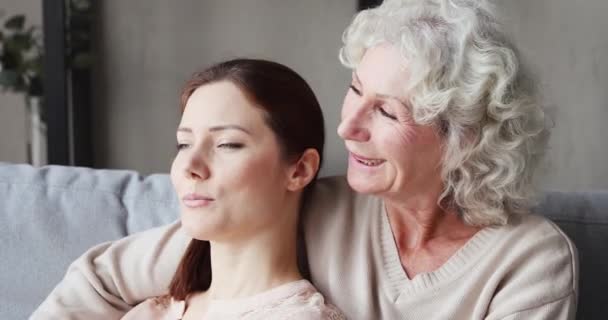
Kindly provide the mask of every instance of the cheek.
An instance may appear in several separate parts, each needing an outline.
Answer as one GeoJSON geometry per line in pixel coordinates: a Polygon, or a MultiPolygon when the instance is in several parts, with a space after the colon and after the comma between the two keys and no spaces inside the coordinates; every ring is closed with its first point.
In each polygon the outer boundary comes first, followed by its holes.
{"type": "Polygon", "coordinates": [[[179,181],[179,177],[182,176],[180,168],[179,159],[177,155],[176,156],[173,161],[170,168],[170,176],[172,184],[175,190],[178,190],[179,181]]]}
{"type": "Polygon", "coordinates": [[[255,160],[246,162],[239,165],[238,167],[234,168],[229,172],[226,173],[230,175],[230,181],[239,186],[243,187],[248,188],[255,185],[260,176],[261,172],[267,171],[259,164],[263,163],[257,159],[255,160]]]}
{"type": "Polygon", "coordinates": [[[415,124],[408,122],[400,122],[396,131],[395,138],[399,140],[399,143],[405,146],[410,146],[415,144],[419,136],[418,132],[418,128],[415,124]]]}
{"type": "Polygon", "coordinates": [[[392,158],[399,164],[406,166],[413,166],[416,170],[428,167],[434,168],[441,157],[441,143],[433,131],[429,127],[407,126],[402,129],[398,134],[387,135],[385,144],[390,147],[392,158]]]}
{"type": "Polygon", "coordinates": [[[280,168],[276,160],[271,157],[260,157],[243,163],[237,167],[232,167],[231,171],[225,173],[223,182],[219,182],[221,190],[222,198],[226,200],[222,204],[225,211],[231,218],[233,222],[244,228],[253,228],[263,226],[272,223],[274,218],[272,215],[280,205],[282,199],[281,190],[280,168]]]}
{"type": "Polygon", "coordinates": [[[401,136],[393,132],[392,134],[387,134],[383,136],[381,143],[385,153],[385,157],[391,162],[398,165],[407,162],[405,158],[411,154],[410,148],[410,144],[401,136]]]}
{"type": "Polygon", "coordinates": [[[421,136],[419,144],[421,151],[420,153],[424,155],[427,160],[427,164],[435,168],[440,165],[443,159],[443,141],[439,135],[439,134],[432,130],[429,130],[425,135],[421,136]]]}
{"type": "MultiPolygon", "coordinates": [[[[235,166],[227,167],[224,169],[223,180],[227,182],[230,181],[230,188],[234,188],[236,190],[241,190],[246,193],[254,193],[261,191],[262,187],[268,184],[274,184],[276,180],[275,177],[278,171],[278,161],[271,156],[260,155],[249,158],[248,161],[241,161],[235,166]]],[[[226,164],[220,164],[220,167],[224,167],[226,164]]],[[[224,185],[228,188],[228,183],[224,185]]]]}
{"type": "Polygon", "coordinates": [[[377,130],[382,133],[377,135],[378,139],[379,150],[390,163],[392,168],[401,172],[407,172],[418,167],[419,163],[427,161],[423,151],[421,153],[419,142],[419,134],[414,126],[399,124],[399,128],[395,126],[391,127],[385,123],[381,128],[383,130],[377,130]]]}
{"type": "Polygon", "coordinates": [[[379,151],[391,154],[402,154],[414,146],[416,138],[416,132],[410,125],[402,124],[388,124],[382,119],[378,119],[374,127],[374,131],[371,136],[375,136],[378,144],[379,151]]]}

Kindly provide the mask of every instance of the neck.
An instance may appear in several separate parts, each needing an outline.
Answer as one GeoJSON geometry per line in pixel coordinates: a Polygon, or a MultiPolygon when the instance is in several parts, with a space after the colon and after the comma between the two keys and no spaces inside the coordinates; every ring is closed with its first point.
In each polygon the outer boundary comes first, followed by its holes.
{"type": "Polygon", "coordinates": [[[450,241],[470,238],[478,229],[465,224],[455,210],[441,208],[437,203],[441,193],[439,188],[433,192],[422,192],[406,199],[385,199],[386,208],[394,237],[400,249],[407,250],[416,250],[426,247],[435,240],[450,241]]]}
{"type": "MultiPolygon", "coordinates": [[[[209,297],[217,299],[230,299],[248,297],[286,283],[302,279],[298,269],[296,247],[296,219],[289,219],[283,223],[276,223],[273,228],[256,233],[253,237],[225,242],[211,242],[212,283],[207,293],[209,297]]],[[[292,215],[281,215],[297,217],[297,213],[292,215]]]]}

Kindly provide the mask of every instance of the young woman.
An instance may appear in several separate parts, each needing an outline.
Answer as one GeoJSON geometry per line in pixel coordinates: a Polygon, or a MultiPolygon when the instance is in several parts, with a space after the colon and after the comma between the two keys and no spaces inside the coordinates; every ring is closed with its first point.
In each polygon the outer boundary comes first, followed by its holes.
{"type": "Polygon", "coordinates": [[[325,302],[322,296],[305,277],[306,271],[298,269],[297,244],[300,207],[306,202],[307,191],[314,182],[322,159],[324,132],[322,112],[313,92],[301,77],[285,66],[270,61],[239,59],[221,63],[195,75],[187,82],[181,97],[182,117],[177,132],[177,154],[171,168],[171,178],[180,202],[182,228],[192,239],[171,282],[168,295],[146,300],[126,314],[122,319],[342,319],[340,312],[325,302]]]}

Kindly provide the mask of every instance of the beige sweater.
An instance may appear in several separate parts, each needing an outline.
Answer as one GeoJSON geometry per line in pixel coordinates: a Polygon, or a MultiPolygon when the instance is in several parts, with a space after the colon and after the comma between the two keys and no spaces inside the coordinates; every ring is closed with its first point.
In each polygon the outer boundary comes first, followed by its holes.
{"type": "MultiPolygon", "coordinates": [[[[379,198],[354,193],[348,186],[344,178],[327,178],[320,180],[305,220],[306,243],[313,282],[329,301],[352,319],[574,319],[578,288],[578,261],[575,247],[557,226],[540,216],[531,215],[515,219],[507,226],[487,228],[480,231],[442,266],[433,272],[418,275],[410,280],[402,269],[383,204],[379,198]]],[[[180,229],[179,222],[116,241],[100,245],[90,250],[71,265],[65,277],[30,319],[118,319],[134,306],[147,298],[164,294],[189,239],[180,229]]]]}
{"type": "MultiPolygon", "coordinates": [[[[323,297],[308,280],[300,280],[284,284],[249,297],[225,300],[221,299],[211,299],[206,307],[204,318],[198,318],[202,320],[210,319],[235,320],[282,320],[286,319],[295,320],[345,320],[344,316],[334,307],[325,303],[323,297]]],[[[178,320],[184,318],[187,302],[161,298],[150,298],[139,304],[129,311],[121,320],[178,320]]]]}

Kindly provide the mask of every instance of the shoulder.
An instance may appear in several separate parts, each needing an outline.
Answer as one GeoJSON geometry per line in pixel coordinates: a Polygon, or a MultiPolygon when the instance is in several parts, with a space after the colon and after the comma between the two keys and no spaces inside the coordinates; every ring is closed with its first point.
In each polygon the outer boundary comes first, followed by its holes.
{"type": "Polygon", "coordinates": [[[152,320],[157,319],[180,319],[183,315],[185,305],[184,301],[175,301],[168,297],[154,297],[146,300],[137,305],[121,318],[121,320],[125,320],[148,319],[152,320]]]}
{"type": "Polygon", "coordinates": [[[282,304],[282,308],[286,313],[277,312],[276,315],[281,314],[281,319],[286,318],[297,320],[341,320],[346,318],[340,310],[326,301],[324,297],[310,282],[306,281],[306,284],[303,283],[295,296],[282,304]]]}
{"type": "Polygon", "coordinates": [[[298,312],[290,315],[289,319],[294,320],[346,320],[346,316],[337,311],[333,311],[327,310],[325,312],[317,310],[301,310],[298,312]]]}
{"type": "MultiPolygon", "coordinates": [[[[324,259],[332,257],[337,258],[336,253],[346,250],[352,243],[352,239],[359,238],[370,233],[369,229],[375,218],[379,217],[383,207],[382,202],[378,197],[358,193],[351,189],[345,177],[331,177],[320,179],[315,186],[310,198],[304,205],[302,214],[306,247],[312,260],[325,261],[324,259]]],[[[317,267],[311,264],[311,268],[317,267]]]]}
{"type": "Polygon", "coordinates": [[[578,260],[578,256],[576,248],[574,244],[564,232],[554,223],[548,219],[542,216],[534,214],[514,217],[508,225],[503,227],[504,230],[503,241],[508,242],[504,245],[509,247],[514,251],[529,254],[528,261],[533,262],[542,258],[555,257],[547,262],[552,261],[559,265],[566,266],[570,268],[576,267],[578,260]]]}
{"type": "Polygon", "coordinates": [[[569,296],[578,296],[578,255],[574,244],[557,225],[542,216],[536,215],[517,216],[506,226],[500,227],[498,231],[500,236],[493,254],[501,257],[497,260],[496,272],[501,274],[501,279],[494,295],[491,309],[500,314],[503,308],[505,313],[539,307],[564,299],[569,296]]]}
{"type": "Polygon", "coordinates": [[[333,176],[329,177],[319,178],[314,185],[311,198],[311,202],[314,204],[331,203],[339,201],[351,199],[355,194],[348,184],[346,177],[342,176],[333,176]]]}
{"type": "Polygon", "coordinates": [[[486,317],[487,320],[494,319],[506,320],[529,319],[576,319],[577,301],[575,294],[568,295],[568,296],[536,306],[516,311],[507,315],[503,314],[499,315],[495,315],[491,314],[486,317]]]}
{"type": "Polygon", "coordinates": [[[345,298],[335,297],[338,292],[344,292],[345,288],[361,281],[369,282],[353,273],[352,265],[369,264],[372,258],[373,252],[368,244],[373,243],[376,235],[377,225],[383,211],[382,201],[377,197],[358,193],[351,189],[345,177],[332,177],[320,179],[314,189],[311,198],[304,206],[302,213],[302,222],[304,229],[304,240],[310,277],[322,292],[337,303],[345,298]],[[352,278],[347,283],[342,280],[352,278]]]}
{"type": "Polygon", "coordinates": [[[294,320],[345,320],[346,316],[335,307],[331,305],[325,305],[317,307],[305,306],[293,311],[289,316],[289,319],[294,320]]]}
{"type": "Polygon", "coordinates": [[[309,200],[305,206],[305,212],[306,218],[317,222],[327,222],[333,219],[343,219],[352,218],[359,211],[366,211],[371,207],[368,205],[372,204],[381,209],[380,202],[376,197],[355,192],[348,184],[346,177],[342,176],[336,176],[334,177],[327,177],[318,179],[309,200]],[[323,219],[319,221],[316,219],[323,219]]]}
{"type": "MultiPolygon", "coordinates": [[[[515,240],[514,246],[525,241],[530,243],[530,245],[539,243],[545,245],[554,249],[558,249],[564,253],[572,257],[576,250],[573,243],[563,231],[554,223],[548,219],[538,214],[529,214],[527,215],[515,216],[511,218],[508,224],[498,228],[502,229],[505,238],[511,240],[515,240]]],[[[523,249],[528,246],[522,246],[523,249]]]]}

